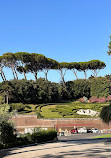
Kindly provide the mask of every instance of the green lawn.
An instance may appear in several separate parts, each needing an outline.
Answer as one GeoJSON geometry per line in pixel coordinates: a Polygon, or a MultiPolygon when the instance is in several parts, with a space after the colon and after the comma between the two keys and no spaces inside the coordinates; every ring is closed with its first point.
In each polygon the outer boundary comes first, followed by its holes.
{"type": "Polygon", "coordinates": [[[103,135],[95,137],[93,138],[111,138],[111,134],[105,134],[107,135],[103,135]]]}
{"type": "Polygon", "coordinates": [[[78,110],[83,109],[90,109],[100,112],[103,106],[107,106],[108,104],[107,102],[106,104],[100,103],[88,103],[72,102],[68,103],[70,102],[66,103],[61,103],[53,105],[50,105],[44,106],[41,108],[41,112],[40,112],[43,117],[46,118],[92,118],[92,116],[80,115],[76,113],[78,110]]]}
{"type": "MultiPolygon", "coordinates": [[[[36,112],[38,112],[45,118],[92,118],[92,116],[80,115],[76,113],[78,110],[83,109],[90,109],[94,110],[98,112],[100,112],[103,106],[107,106],[109,104],[107,103],[88,103],[72,102],[68,102],[66,103],[60,103],[41,104],[35,105],[31,104],[25,105],[25,107],[23,111],[18,112],[18,114],[24,114],[28,115],[32,114],[36,114],[36,112]]],[[[98,117],[97,115],[96,117],[98,117]]]]}

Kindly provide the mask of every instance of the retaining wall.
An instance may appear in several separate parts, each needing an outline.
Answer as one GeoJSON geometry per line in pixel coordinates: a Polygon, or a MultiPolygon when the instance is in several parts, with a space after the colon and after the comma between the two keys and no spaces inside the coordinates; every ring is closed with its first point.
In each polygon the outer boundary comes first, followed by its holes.
{"type": "Polygon", "coordinates": [[[64,118],[60,119],[62,118],[48,119],[37,119],[37,116],[35,115],[17,115],[11,118],[11,119],[14,123],[18,131],[23,133],[31,129],[36,127],[47,128],[55,128],[57,129],[61,127],[63,129],[70,129],[74,128],[75,125],[78,128],[82,127],[91,128],[98,128],[100,130],[111,129],[111,124],[108,124],[110,125],[104,123],[100,118],[64,118]]]}

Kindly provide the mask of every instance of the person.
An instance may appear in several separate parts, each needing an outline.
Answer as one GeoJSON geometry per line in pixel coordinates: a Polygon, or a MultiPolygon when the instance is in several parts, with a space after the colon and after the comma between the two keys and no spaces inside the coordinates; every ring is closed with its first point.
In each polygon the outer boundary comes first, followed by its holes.
{"type": "Polygon", "coordinates": [[[59,136],[61,136],[62,129],[60,127],[59,130],[59,136]]]}

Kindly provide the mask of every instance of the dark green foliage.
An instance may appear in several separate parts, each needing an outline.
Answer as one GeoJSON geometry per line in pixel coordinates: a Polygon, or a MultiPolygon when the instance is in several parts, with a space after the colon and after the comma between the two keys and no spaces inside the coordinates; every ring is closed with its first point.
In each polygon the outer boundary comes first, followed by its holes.
{"type": "Polygon", "coordinates": [[[21,103],[12,103],[8,106],[10,106],[11,110],[16,110],[18,112],[23,111],[25,107],[26,106],[21,103]]]}
{"type": "Polygon", "coordinates": [[[104,106],[101,111],[100,116],[100,117],[104,122],[109,123],[111,120],[111,102],[109,106],[104,106]]]}
{"type": "Polygon", "coordinates": [[[16,139],[16,135],[14,135],[14,130],[15,132],[14,126],[10,123],[3,121],[0,125],[1,138],[1,142],[4,144],[10,143],[15,141],[16,139]]]}
{"type": "Polygon", "coordinates": [[[97,77],[99,78],[95,78],[91,79],[91,85],[90,90],[91,96],[97,96],[98,98],[101,97],[106,97],[111,94],[110,89],[111,85],[110,80],[106,79],[108,78],[102,77],[97,77]]]}
{"type": "Polygon", "coordinates": [[[37,111],[36,114],[38,119],[40,119],[44,117],[40,114],[41,113],[37,111]]]}
{"type": "Polygon", "coordinates": [[[3,98],[4,97],[6,92],[8,92],[8,95],[9,103],[14,103],[33,104],[41,104],[62,102],[70,100],[75,100],[81,98],[85,96],[85,97],[89,98],[93,96],[102,97],[106,97],[110,95],[111,93],[111,88],[110,79],[106,77],[97,77],[99,78],[82,79],[75,80],[73,81],[69,81],[65,83],[65,87],[63,83],[54,83],[49,81],[42,78],[37,79],[37,81],[28,80],[30,81],[24,80],[15,80],[4,82],[0,84],[0,94],[2,97],[3,98]]]}
{"type": "Polygon", "coordinates": [[[48,141],[55,140],[53,139],[57,137],[57,132],[54,130],[48,130],[46,131],[42,131],[34,133],[30,136],[31,141],[34,143],[39,143],[48,141]]]}
{"type": "Polygon", "coordinates": [[[12,142],[7,142],[6,144],[0,143],[0,149],[8,148],[13,147],[24,145],[32,144],[34,143],[38,143],[50,141],[55,140],[53,139],[57,138],[57,132],[54,130],[46,130],[48,131],[43,131],[35,132],[31,134],[20,135],[20,137],[16,138],[16,140],[12,142]]]}
{"type": "Polygon", "coordinates": [[[110,41],[108,47],[109,50],[107,51],[108,55],[111,55],[111,35],[110,37],[110,41]]]}
{"type": "Polygon", "coordinates": [[[78,99],[84,96],[88,98],[90,97],[90,84],[89,80],[79,79],[80,80],[70,81],[66,83],[67,91],[71,93],[70,94],[71,99],[78,99]]]}
{"type": "Polygon", "coordinates": [[[6,90],[8,91],[9,103],[18,103],[20,102],[26,104],[31,104],[29,103],[36,104],[41,103],[56,102],[60,102],[62,100],[67,99],[67,92],[65,88],[61,85],[57,83],[53,83],[44,79],[41,78],[36,81],[18,80],[14,80],[4,83],[0,84],[0,93],[3,97],[4,95],[6,90]]]}

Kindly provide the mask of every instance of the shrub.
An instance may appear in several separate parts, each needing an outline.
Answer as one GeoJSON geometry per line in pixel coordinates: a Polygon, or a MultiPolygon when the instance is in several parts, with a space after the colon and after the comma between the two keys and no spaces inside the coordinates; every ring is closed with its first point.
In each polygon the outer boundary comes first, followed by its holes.
{"type": "Polygon", "coordinates": [[[21,103],[11,103],[10,106],[11,110],[15,110],[19,112],[24,110],[25,109],[25,105],[21,103]]]}
{"type": "Polygon", "coordinates": [[[4,148],[4,146],[1,142],[0,145],[0,150],[4,148]]]}
{"type": "Polygon", "coordinates": [[[84,103],[84,98],[80,98],[79,101],[83,103],[84,103]]]}
{"type": "Polygon", "coordinates": [[[101,111],[100,116],[100,117],[104,122],[109,124],[109,123],[111,120],[111,102],[109,106],[104,106],[101,111]]]}
{"type": "Polygon", "coordinates": [[[14,138],[13,142],[5,141],[4,145],[3,143],[0,143],[0,149],[6,148],[19,146],[24,145],[26,145],[34,143],[39,143],[53,140],[55,140],[53,139],[57,137],[57,132],[54,130],[48,130],[44,131],[46,130],[42,131],[38,130],[34,130],[34,133],[31,134],[27,133],[29,134],[20,135],[20,137],[16,138],[16,141],[14,138]]]}
{"type": "Polygon", "coordinates": [[[40,131],[32,134],[30,138],[31,138],[31,141],[35,143],[39,143],[48,141],[55,140],[53,139],[57,137],[57,132],[54,130],[45,130],[47,131],[43,130],[45,131],[40,131]]]}
{"type": "Polygon", "coordinates": [[[106,98],[104,97],[100,97],[98,100],[98,102],[103,103],[107,102],[106,101],[106,98]]]}
{"type": "Polygon", "coordinates": [[[1,142],[4,144],[10,143],[16,141],[16,135],[14,133],[15,130],[13,125],[11,125],[13,124],[5,121],[4,121],[2,122],[1,122],[0,126],[1,138],[1,142]]]}
{"type": "Polygon", "coordinates": [[[41,113],[37,111],[36,114],[38,119],[40,119],[44,117],[40,114],[41,113]]]}
{"type": "Polygon", "coordinates": [[[111,88],[110,84],[111,85],[109,80],[103,77],[99,77],[89,80],[91,81],[90,92],[91,96],[97,96],[98,98],[102,97],[106,97],[109,96],[110,92],[110,86],[111,88]]]}
{"type": "Polygon", "coordinates": [[[94,103],[98,102],[98,98],[96,97],[91,97],[89,100],[90,103],[94,103]]]}
{"type": "Polygon", "coordinates": [[[78,80],[72,81],[70,81],[66,82],[67,91],[69,91],[71,98],[72,99],[77,99],[81,98],[85,96],[88,98],[90,98],[90,81],[89,80],[79,79],[78,80]]]}
{"type": "Polygon", "coordinates": [[[106,102],[107,100],[108,102],[111,101],[111,95],[110,95],[106,98],[106,102]]]}
{"type": "Polygon", "coordinates": [[[87,97],[82,97],[84,98],[80,98],[79,101],[83,103],[87,103],[88,101],[87,97]]]}
{"type": "Polygon", "coordinates": [[[3,96],[0,96],[0,104],[4,104],[5,102],[5,100],[3,96]]]}

